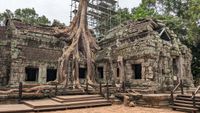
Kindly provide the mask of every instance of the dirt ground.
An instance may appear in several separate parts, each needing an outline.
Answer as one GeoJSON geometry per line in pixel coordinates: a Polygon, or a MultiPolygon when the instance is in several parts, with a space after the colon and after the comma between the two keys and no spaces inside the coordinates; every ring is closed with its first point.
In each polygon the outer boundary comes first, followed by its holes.
{"type": "Polygon", "coordinates": [[[63,111],[45,112],[48,113],[184,113],[182,112],[174,111],[169,108],[170,109],[166,108],[156,108],[140,107],[126,107],[122,105],[115,105],[111,106],[105,107],[89,108],[81,109],[67,110],[63,111]]]}

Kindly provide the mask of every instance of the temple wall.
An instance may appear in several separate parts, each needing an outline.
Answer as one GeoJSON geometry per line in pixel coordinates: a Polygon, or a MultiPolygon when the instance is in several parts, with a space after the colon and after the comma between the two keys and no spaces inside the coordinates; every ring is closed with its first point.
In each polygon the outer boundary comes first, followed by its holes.
{"type": "Polygon", "coordinates": [[[46,83],[47,69],[49,68],[53,69],[57,69],[57,62],[62,53],[63,42],[56,38],[55,37],[42,34],[38,33],[28,33],[18,32],[18,33],[15,38],[14,37],[11,41],[11,61],[12,59],[11,67],[10,84],[16,84],[20,81],[22,81],[25,83],[39,83],[43,84],[46,83]],[[34,68],[38,68],[39,70],[37,80],[33,82],[26,81],[26,75],[25,68],[28,68],[26,67],[34,68]]]}
{"type": "Polygon", "coordinates": [[[2,85],[6,85],[8,83],[10,71],[10,42],[7,40],[1,40],[0,38],[0,86],[2,85]]]}

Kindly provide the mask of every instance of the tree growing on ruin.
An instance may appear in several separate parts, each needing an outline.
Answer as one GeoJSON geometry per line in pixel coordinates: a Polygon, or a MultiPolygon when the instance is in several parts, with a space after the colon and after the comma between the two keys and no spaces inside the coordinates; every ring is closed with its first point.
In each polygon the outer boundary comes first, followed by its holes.
{"type": "Polygon", "coordinates": [[[62,56],[59,59],[58,76],[59,74],[58,81],[58,82],[64,84],[66,87],[68,84],[69,73],[69,69],[68,67],[70,63],[71,61],[72,63],[72,72],[73,86],[79,88],[80,88],[79,77],[79,64],[82,59],[86,64],[87,70],[87,75],[86,79],[89,84],[93,84],[95,81],[94,74],[95,76],[95,66],[94,68],[95,60],[95,54],[99,47],[96,43],[96,41],[89,29],[88,27],[87,18],[87,11],[88,1],[86,0],[80,0],[79,6],[78,10],[69,27],[64,30],[62,30],[56,29],[57,33],[55,34],[66,34],[69,36],[65,38],[67,38],[68,42],[70,42],[69,46],[64,47],[62,56]]]}

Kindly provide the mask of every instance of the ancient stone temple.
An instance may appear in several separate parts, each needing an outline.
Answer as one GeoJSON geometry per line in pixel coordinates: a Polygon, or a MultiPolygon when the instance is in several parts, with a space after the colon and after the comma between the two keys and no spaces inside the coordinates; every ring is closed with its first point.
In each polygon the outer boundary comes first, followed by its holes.
{"type": "Polygon", "coordinates": [[[185,84],[189,86],[193,85],[193,78],[191,72],[191,63],[192,57],[190,49],[189,49],[178,40],[176,34],[167,27],[162,23],[158,21],[150,19],[143,19],[145,20],[133,21],[129,21],[122,24],[110,31],[104,39],[99,42],[99,45],[103,48],[98,53],[97,57],[97,61],[99,66],[103,67],[104,71],[104,76],[109,78],[109,80],[120,81],[125,81],[132,84],[132,86],[143,86],[150,87],[156,90],[160,89],[173,87],[177,83],[178,79],[183,79],[185,84]]]}
{"type": "MultiPolygon", "coordinates": [[[[184,79],[184,83],[192,87],[193,78],[191,72],[191,66],[190,66],[192,58],[191,51],[177,39],[177,36],[167,27],[165,25],[158,21],[150,19],[145,19],[138,21],[128,21],[112,29],[99,43],[102,49],[98,52],[96,60],[97,64],[96,66],[97,74],[96,76],[97,80],[107,80],[111,82],[124,82],[129,83],[130,86],[144,86],[154,88],[155,90],[172,87],[176,84],[178,79],[184,79]]],[[[64,36],[55,37],[53,27],[47,26],[36,26],[24,23],[18,20],[7,20],[6,26],[0,27],[0,85],[15,84],[21,81],[28,84],[44,84],[50,81],[53,81],[57,79],[58,58],[62,55],[62,49],[65,45],[64,36]]],[[[86,70],[82,64],[79,69],[79,78],[84,79],[86,74],[86,70]]]]}
{"type": "Polygon", "coordinates": [[[61,55],[64,44],[61,40],[57,38],[52,35],[54,31],[51,27],[45,26],[35,26],[23,23],[21,21],[17,20],[7,20],[6,25],[7,26],[1,27],[0,28],[0,60],[0,85],[2,85],[11,84],[9,85],[20,83],[18,82],[23,81],[25,83],[38,83],[42,84],[51,81],[55,80],[57,76],[57,61],[58,59],[61,55]]]}

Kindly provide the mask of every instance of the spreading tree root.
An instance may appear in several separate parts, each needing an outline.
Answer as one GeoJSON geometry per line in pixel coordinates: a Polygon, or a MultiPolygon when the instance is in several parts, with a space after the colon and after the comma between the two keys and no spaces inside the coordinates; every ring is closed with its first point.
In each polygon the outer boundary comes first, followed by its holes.
{"type": "Polygon", "coordinates": [[[58,31],[58,33],[62,33],[64,32],[69,34],[68,40],[72,40],[71,41],[70,45],[63,48],[63,53],[61,57],[59,59],[59,68],[58,73],[59,77],[58,79],[59,83],[64,84],[66,87],[68,84],[69,71],[68,69],[69,61],[72,61],[72,73],[73,83],[74,87],[81,88],[79,80],[79,63],[81,59],[85,60],[85,61],[87,65],[87,81],[89,84],[93,84],[95,81],[94,75],[95,73],[94,65],[95,61],[95,54],[99,47],[96,43],[96,41],[95,39],[88,28],[87,21],[87,9],[88,1],[86,0],[80,0],[80,2],[78,10],[75,17],[74,16],[73,20],[70,25],[69,28],[62,31],[58,31]]]}

